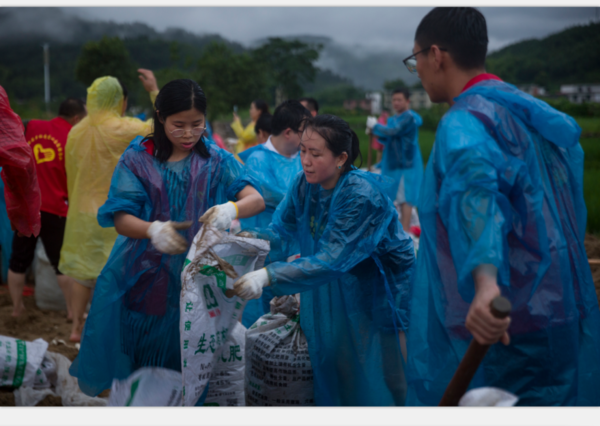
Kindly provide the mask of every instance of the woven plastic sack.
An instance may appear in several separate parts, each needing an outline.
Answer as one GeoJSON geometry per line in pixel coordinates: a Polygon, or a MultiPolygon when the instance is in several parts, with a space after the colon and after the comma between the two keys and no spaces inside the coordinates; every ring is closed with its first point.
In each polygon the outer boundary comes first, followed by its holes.
{"type": "Polygon", "coordinates": [[[305,336],[300,326],[299,307],[299,296],[275,297],[271,302],[271,313],[263,316],[246,332],[246,354],[247,364],[245,380],[246,406],[314,406],[313,372],[308,351],[308,344],[305,336]]]}
{"type": "Polygon", "coordinates": [[[25,341],[6,336],[0,336],[0,387],[4,386],[18,388],[22,386],[32,386],[35,384],[43,385],[46,380],[45,376],[40,368],[46,351],[48,347],[48,343],[42,339],[37,339],[32,342],[25,341]]]}
{"type": "Polygon", "coordinates": [[[173,370],[157,367],[144,367],[136,371],[127,378],[123,380],[114,379],[112,385],[108,405],[111,406],[182,406],[182,377],[181,373],[173,370]]]}
{"type": "Polygon", "coordinates": [[[50,262],[45,251],[42,240],[38,239],[35,251],[34,265],[35,287],[35,297],[36,305],[39,309],[58,311],[63,311],[67,310],[63,292],[59,287],[55,271],[50,262]]]}
{"type": "Polygon", "coordinates": [[[216,358],[210,379],[208,394],[204,404],[206,406],[245,406],[245,400],[244,391],[245,369],[246,360],[245,353],[245,339],[246,329],[241,323],[236,323],[233,329],[229,334],[229,338],[225,344],[221,346],[220,353],[216,358]]]}
{"type": "Polygon", "coordinates": [[[247,273],[262,268],[270,247],[267,241],[237,236],[222,232],[213,227],[204,225],[194,239],[186,260],[182,276],[180,327],[184,402],[185,406],[192,406],[196,404],[211,376],[221,346],[225,345],[231,332],[240,320],[245,304],[244,300],[233,295],[233,284],[238,278],[247,273]]]}

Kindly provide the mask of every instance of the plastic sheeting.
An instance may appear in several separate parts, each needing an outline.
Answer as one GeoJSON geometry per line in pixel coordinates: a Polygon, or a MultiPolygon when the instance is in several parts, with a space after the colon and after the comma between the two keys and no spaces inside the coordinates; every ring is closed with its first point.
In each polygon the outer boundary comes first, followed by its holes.
{"type": "MultiPolygon", "coordinates": [[[[97,282],[90,311],[84,328],[81,349],[70,371],[78,378],[81,389],[88,395],[95,395],[110,387],[113,379],[124,379],[137,369],[147,366],[162,367],[181,372],[181,358],[179,325],[180,313],[181,274],[186,254],[174,255],[163,254],[156,250],[149,239],[136,239],[118,236],[110,257],[97,282]]],[[[160,163],[150,152],[154,151],[150,140],[142,143],[142,138],[137,138],[125,152],[118,163],[113,176],[108,199],[98,213],[98,222],[105,227],[114,227],[114,213],[121,211],[131,214],[145,221],[193,221],[189,230],[178,231],[191,243],[200,228],[199,217],[210,207],[230,200],[250,182],[241,177],[243,168],[232,155],[212,145],[207,145],[211,158],[205,159],[194,152],[183,160],[173,163],[160,163]]]]}
{"type": "Polygon", "coordinates": [[[240,121],[234,121],[231,123],[231,127],[238,138],[238,141],[235,147],[235,150],[238,154],[251,147],[257,145],[257,140],[255,130],[255,122],[250,122],[244,129],[240,121]]]}
{"type": "MultiPolygon", "coordinates": [[[[240,159],[246,152],[251,151],[251,155],[244,158],[246,173],[256,179],[260,186],[260,190],[265,202],[265,210],[257,216],[240,220],[242,229],[255,227],[264,228],[268,227],[271,222],[273,214],[299,172],[303,171],[299,155],[293,158],[289,158],[272,151],[261,144],[251,148],[240,154],[240,159]]],[[[263,295],[260,300],[252,300],[248,301],[243,317],[243,326],[250,327],[259,318],[269,311],[269,304],[273,296],[268,288],[263,291],[263,295]]]]}
{"type": "Polygon", "coordinates": [[[418,129],[422,124],[422,119],[416,112],[409,110],[403,113],[388,118],[386,125],[378,124],[373,128],[373,134],[379,137],[379,142],[385,146],[382,157],[381,166],[381,174],[394,179],[394,186],[386,194],[394,201],[402,178],[404,178],[404,195],[406,202],[414,206],[418,203],[419,193],[423,177],[423,162],[420,150],[418,129]]]}
{"type": "Polygon", "coordinates": [[[408,344],[409,391],[406,405],[437,405],[472,338],[464,324],[475,291],[471,271],[480,264],[494,264],[498,269],[498,283],[502,294],[512,302],[510,346],[492,345],[470,387],[494,386],[519,396],[519,405],[600,405],[600,312],[583,243],[587,216],[582,192],[583,152],[578,142],[580,130],[574,119],[503,82],[487,81],[475,85],[461,95],[440,123],[426,172],[419,208],[422,230],[408,344]]]}
{"type": "Polygon", "coordinates": [[[152,121],[143,122],[136,118],[122,117],[123,95],[121,87],[116,78],[110,77],[100,77],[88,88],[87,103],[88,116],[70,130],[65,151],[65,160],[69,200],[69,206],[59,268],[63,274],[79,279],[85,280],[97,278],[107,260],[117,236],[114,228],[100,228],[96,217],[98,210],[106,200],[113,172],[120,157],[132,140],[139,135],[144,136],[152,132],[152,121]]]}
{"type": "Polygon", "coordinates": [[[301,293],[301,326],[308,340],[310,357],[314,374],[315,404],[322,406],[380,406],[403,405],[406,389],[399,343],[398,332],[407,328],[414,260],[412,240],[403,232],[392,202],[380,189],[386,179],[367,172],[353,170],[341,176],[335,188],[326,191],[319,185],[309,184],[303,174],[298,175],[288,193],[275,212],[272,224],[257,235],[271,242],[271,263],[267,268],[273,293],[278,296],[301,293]],[[289,263],[283,260],[296,253],[301,253],[301,257],[289,263]]]}
{"type": "Polygon", "coordinates": [[[25,236],[39,235],[41,224],[40,218],[41,194],[39,189],[35,164],[35,159],[31,148],[25,140],[23,123],[18,115],[11,109],[7,94],[2,86],[0,86],[0,166],[2,170],[0,174],[4,184],[4,198],[6,205],[8,217],[15,228],[25,236]]]}
{"type": "Polygon", "coordinates": [[[7,283],[7,277],[9,266],[10,258],[12,251],[12,243],[14,232],[12,231],[10,221],[8,217],[4,195],[4,183],[2,179],[0,179],[0,246],[2,255],[1,260],[2,264],[1,275],[3,283],[7,283]]]}

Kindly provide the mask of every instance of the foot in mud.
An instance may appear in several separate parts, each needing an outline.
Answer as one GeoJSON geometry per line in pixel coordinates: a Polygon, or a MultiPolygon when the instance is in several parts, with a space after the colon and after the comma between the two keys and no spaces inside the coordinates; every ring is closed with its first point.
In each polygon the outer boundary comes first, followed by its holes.
{"type": "Polygon", "coordinates": [[[69,339],[70,342],[79,343],[81,342],[81,335],[83,330],[83,326],[84,322],[82,321],[77,323],[75,322],[74,321],[73,325],[69,339]]]}
{"type": "Polygon", "coordinates": [[[17,307],[13,308],[13,312],[12,312],[11,316],[15,318],[19,317],[26,311],[25,306],[22,302],[18,308],[17,307]]]}

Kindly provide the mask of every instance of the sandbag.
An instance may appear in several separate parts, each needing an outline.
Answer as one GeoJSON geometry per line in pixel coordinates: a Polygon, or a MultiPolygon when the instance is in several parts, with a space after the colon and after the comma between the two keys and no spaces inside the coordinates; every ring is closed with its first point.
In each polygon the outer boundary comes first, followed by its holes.
{"type": "Polygon", "coordinates": [[[313,374],[308,349],[308,344],[299,322],[299,296],[275,297],[271,302],[271,313],[264,315],[246,332],[246,357],[247,363],[245,377],[245,384],[246,406],[314,406],[313,374]]]}
{"type": "Polygon", "coordinates": [[[44,356],[40,369],[47,378],[46,384],[42,385],[36,382],[33,386],[28,386],[24,385],[14,391],[15,401],[15,405],[20,406],[35,406],[47,396],[49,395],[61,397],[62,406],[107,406],[107,400],[103,398],[87,396],[80,390],[77,379],[69,374],[69,368],[72,362],[63,355],[51,352],[45,352],[44,356]]]}
{"type": "Polygon", "coordinates": [[[34,387],[34,384],[44,387],[47,380],[46,376],[40,368],[45,354],[48,347],[48,343],[42,339],[37,339],[32,342],[25,341],[6,336],[0,336],[0,387],[4,386],[18,388],[22,386],[34,387]]]}
{"type": "Polygon", "coordinates": [[[180,311],[180,326],[183,384],[183,397],[185,406],[194,406],[198,401],[211,377],[220,349],[227,341],[240,319],[246,302],[233,294],[233,284],[240,277],[246,273],[262,268],[270,247],[267,241],[237,236],[222,232],[211,226],[204,225],[194,239],[187,257],[182,275],[182,283],[180,311]]]}
{"type": "Polygon", "coordinates": [[[38,238],[35,253],[34,264],[35,290],[35,297],[36,305],[39,309],[58,311],[66,311],[67,309],[63,293],[58,284],[56,273],[49,260],[45,251],[41,238],[38,238]]]}
{"type": "Polygon", "coordinates": [[[246,358],[245,355],[245,339],[246,329],[241,323],[236,323],[233,329],[229,334],[229,338],[225,344],[221,346],[220,353],[216,358],[210,379],[208,394],[204,404],[206,406],[245,406],[245,400],[244,391],[245,369],[246,358]]]}
{"type": "Polygon", "coordinates": [[[182,406],[182,374],[176,371],[159,367],[144,367],[137,370],[126,379],[122,380],[114,379],[111,388],[108,404],[110,406],[182,406]]]}

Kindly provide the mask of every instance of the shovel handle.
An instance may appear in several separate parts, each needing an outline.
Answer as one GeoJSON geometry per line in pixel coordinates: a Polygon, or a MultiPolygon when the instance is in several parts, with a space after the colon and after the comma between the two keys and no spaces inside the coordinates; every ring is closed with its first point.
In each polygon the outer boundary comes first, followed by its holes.
{"type": "MultiPolygon", "coordinates": [[[[471,381],[488,350],[491,345],[482,345],[473,339],[452,378],[438,406],[458,406],[458,402],[466,392],[471,381]]],[[[496,318],[503,319],[510,315],[511,309],[511,304],[509,300],[499,295],[491,301],[490,308],[492,313],[496,318]]]]}

